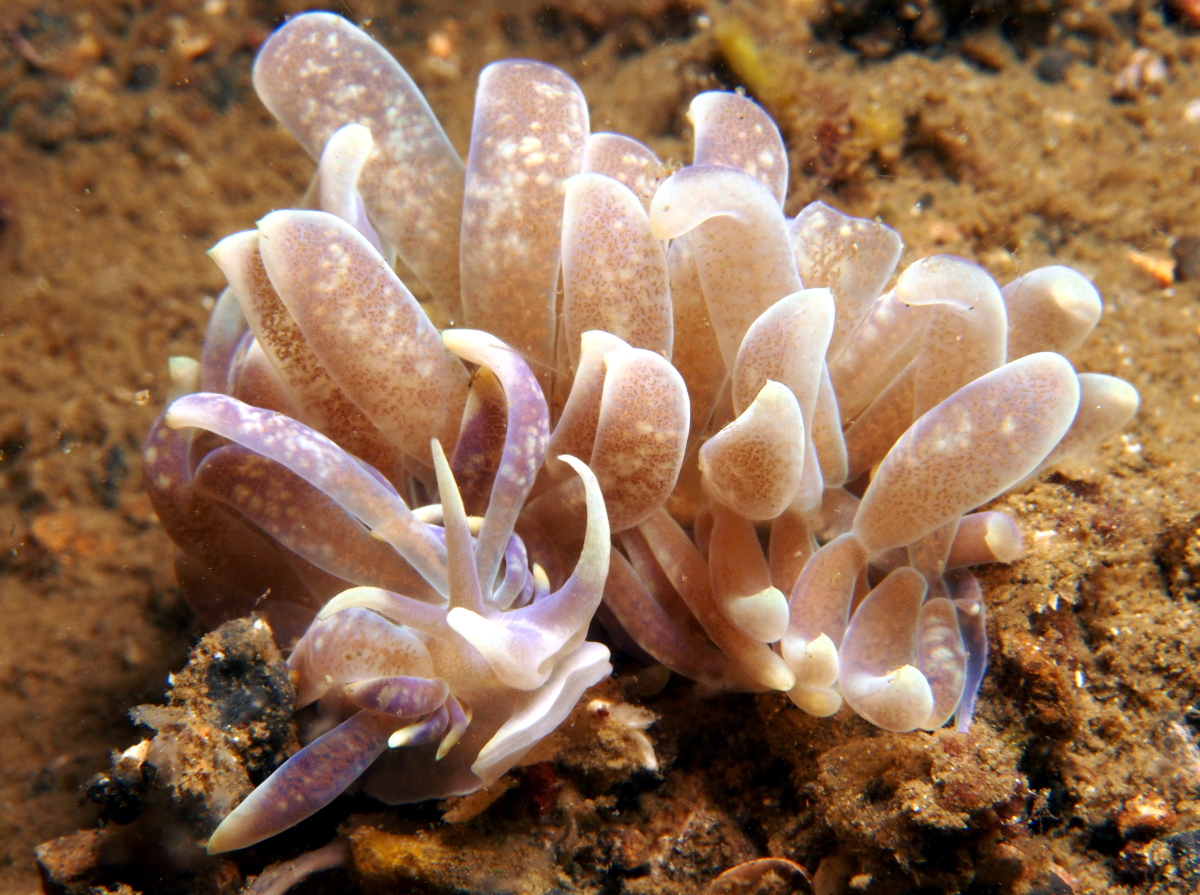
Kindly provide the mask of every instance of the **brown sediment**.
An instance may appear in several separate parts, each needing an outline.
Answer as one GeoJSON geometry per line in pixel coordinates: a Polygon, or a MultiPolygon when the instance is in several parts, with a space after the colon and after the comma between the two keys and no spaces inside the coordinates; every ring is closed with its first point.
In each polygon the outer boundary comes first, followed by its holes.
{"type": "MultiPolygon", "coordinates": [[[[742,83],[739,60],[712,30],[729,16],[790,94],[773,99],[791,156],[790,213],[817,197],[853,215],[878,216],[904,235],[907,259],[944,251],[979,259],[1003,282],[1045,263],[1072,264],[1095,281],[1106,301],[1098,333],[1070,357],[1078,368],[1128,377],[1143,395],[1138,420],[1097,452],[996,503],[1020,521],[1028,548],[1021,560],[982,575],[991,624],[991,666],[971,733],[887,735],[845,715],[811,720],[778,696],[704,696],[678,680],[656,695],[591,694],[644,706],[662,719],[647,730],[661,769],[647,770],[639,742],[592,710],[556,735],[550,751],[479,814],[445,828],[433,807],[331,817],[323,832],[187,871],[216,885],[329,840],[339,823],[358,864],[349,874],[366,887],[396,872],[364,858],[419,844],[426,890],[459,883],[436,869],[435,848],[451,848],[480,873],[535,873],[548,890],[693,893],[731,865],[773,854],[884,893],[921,885],[1001,891],[1178,891],[1198,859],[1190,831],[1200,830],[1198,547],[1196,494],[1200,492],[1200,287],[1189,265],[1199,224],[1199,36],[1172,13],[1138,1],[1122,16],[1086,1],[1066,3],[1053,23],[1019,2],[961,31],[962,5],[921,3],[915,20],[900,5],[865,26],[842,6],[827,18],[823,4],[633,0],[397,5],[353,0],[344,9],[390,47],[421,86],[460,151],[466,146],[476,74],[487,61],[517,55],[546,59],[577,77],[591,105],[593,129],[630,133],[673,161],[687,160],[686,104],[697,91],[742,83]]],[[[171,550],[141,488],[140,442],[167,397],[166,357],[197,354],[207,310],[224,282],[203,250],[302,193],[314,165],[253,98],[248,72],[254,51],[281,16],[306,4],[170,0],[141,8],[87,0],[8,0],[0,14],[0,524],[6,535],[0,577],[0,890],[37,891],[33,846],[94,825],[100,808],[80,798],[80,786],[140,737],[125,719],[130,706],[162,701],[168,672],[182,667],[192,631],[172,578],[171,550]]]]}

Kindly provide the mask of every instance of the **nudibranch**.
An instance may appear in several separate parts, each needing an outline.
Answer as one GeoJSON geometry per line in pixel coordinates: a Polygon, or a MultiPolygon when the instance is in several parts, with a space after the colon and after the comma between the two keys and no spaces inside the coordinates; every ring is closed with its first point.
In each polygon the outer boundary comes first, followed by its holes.
{"type": "Polygon", "coordinates": [[[210,838],[211,852],[246,847],[301,821],[360,779],[367,792],[393,804],[469,792],[492,783],[567,715],[584,690],[610,673],[608,647],[585,639],[594,615],[620,647],[712,688],[784,691],[800,709],[823,717],[846,705],[873,724],[897,732],[969,724],[986,662],[985,602],[969,566],[1016,559],[1023,543],[1015,520],[981,505],[1124,427],[1137,411],[1137,391],[1114,376],[1076,372],[1064,356],[1099,322],[1101,299],[1087,278],[1065,266],[1036,269],[1002,288],[976,263],[945,255],[919,260],[895,276],[903,245],[893,229],[814,203],[787,218],[787,155],[775,123],[744,95],[708,91],[692,100],[693,163],[673,171],[633,138],[591,131],[582,91],[562,70],[523,59],[492,64],[481,73],[465,166],[410,77],[380,45],[340,16],[315,12],[294,17],[264,43],[253,69],[258,96],[318,163],[303,209],[277,211],[210,251],[230,284],[213,309],[200,361],[172,360],[177,395],[147,439],[149,495],[178,550],[178,578],[205,623],[262,611],[286,647],[301,706],[316,703],[326,728],[235,809],[210,838]]]}

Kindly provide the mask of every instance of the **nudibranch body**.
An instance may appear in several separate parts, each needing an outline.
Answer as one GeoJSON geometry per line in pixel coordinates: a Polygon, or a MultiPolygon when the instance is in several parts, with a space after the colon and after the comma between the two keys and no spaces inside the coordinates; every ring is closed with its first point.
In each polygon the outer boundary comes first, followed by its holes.
{"type": "Polygon", "coordinates": [[[362,776],[368,792],[395,803],[468,792],[492,782],[565,717],[584,690],[610,672],[607,647],[584,639],[594,614],[620,645],[712,688],[783,691],[806,712],[829,716],[843,705],[894,732],[969,723],[987,658],[983,595],[968,566],[1017,558],[1021,531],[1008,515],[976,508],[1126,425],[1137,409],[1137,392],[1116,377],[1077,373],[1064,357],[1098,322],[1102,303],[1090,282],[1068,267],[1042,267],[1001,288],[978,264],[948,255],[919,260],[895,276],[903,245],[893,229],[815,203],[786,218],[787,156],[776,126],[754,102],[734,93],[706,92],[693,99],[694,161],[671,173],[644,144],[618,134],[590,133],[584,96],[566,73],[533,61],[496,62],[481,73],[469,154],[464,166],[410,77],[376,42],[339,16],[314,12],[291,19],[262,46],[253,75],[261,99],[318,162],[306,209],[274,212],[211,251],[230,284],[215,306],[199,364],[173,366],[180,393],[147,441],[148,487],[161,519],[180,548],[177,574],[201,620],[212,623],[259,609],[287,645],[302,704],[316,703],[328,727],[235,810],[211,838],[211,851],[243,847],[299,822],[362,776]],[[394,270],[396,258],[418,279],[450,329],[440,332],[394,270]]]}

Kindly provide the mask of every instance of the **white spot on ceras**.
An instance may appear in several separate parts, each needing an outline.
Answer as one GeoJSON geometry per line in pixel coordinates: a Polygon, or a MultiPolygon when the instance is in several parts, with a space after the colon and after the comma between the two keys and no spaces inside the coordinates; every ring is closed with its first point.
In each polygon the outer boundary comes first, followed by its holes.
{"type": "Polygon", "coordinates": [[[533,85],[534,91],[541,96],[553,100],[557,100],[564,96],[564,91],[560,88],[550,84],[543,83],[533,85]]]}

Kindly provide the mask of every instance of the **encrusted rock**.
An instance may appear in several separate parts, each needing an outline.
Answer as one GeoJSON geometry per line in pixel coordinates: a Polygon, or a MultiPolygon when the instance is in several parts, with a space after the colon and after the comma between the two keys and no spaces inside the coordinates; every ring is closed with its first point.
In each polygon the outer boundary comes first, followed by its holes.
{"type": "Polygon", "coordinates": [[[1196,600],[1200,586],[1200,514],[1166,529],[1158,553],[1158,559],[1167,578],[1167,585],[1173,597],[1196,600]]]}
{"type": "Polygon", "coordinates": [[[1146,866],[1151,882],[1146,891],[1147,895],[1190,895],[1200,889],[1200,830],[1189,830],[1161,838],[1149,844],[1145,850],[1146,866]]]}
{"type": "Polygon", "coordinates": [[[293,692],[285,663],[264,621],[242,619],[226,623],[203,638],[194,649],[184,670],[172,677],[172,686],[166,706],[142,705],[131,711],[134,720],[157,731],[146,752],[146,761],[157,769],[159,778],[175,798],[187,804],[204,824],[215,824],[298,747],[292,716],[293,692]]]}
{"type": "Polygon", "coordinates": [[[497,895],[545,895],[561,887],[564,882],[545,847],[524,837],[490,837],[469,826],[452,826],[430,831],[409,832],[398,829],[384,818],[379,824],[361,823],[349,833],[352,866],[369,891],[454,891],[487,892],[497,895]]]}
{"type": "Polygon", "coordinates": [[[36,848],[35,853],[42,878],[43,890],[50,895],[64,895],[91,884],[98,869],[100,856],[104,841],[112,835],[103,830],[86,830],[45,842],[36,848]]]}

